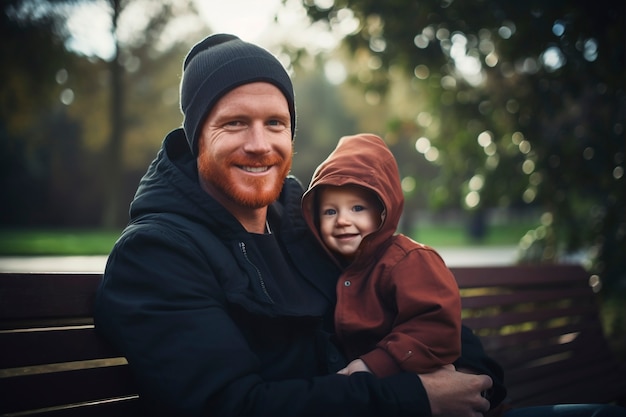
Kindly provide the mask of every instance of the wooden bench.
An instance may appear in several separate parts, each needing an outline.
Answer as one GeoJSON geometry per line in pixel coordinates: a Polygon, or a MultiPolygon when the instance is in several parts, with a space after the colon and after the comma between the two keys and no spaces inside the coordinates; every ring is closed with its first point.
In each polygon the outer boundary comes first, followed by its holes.
{"type": "MultiPolygon", "coordinates": [[[[623,405],[626,398],[626,371],[614,359],[603,336],[594,295],[588,285],[588,274],[578,266],[518,266],[481,268],[452,268],[462,290],[464,321],[480,335],[488,352],[504,366],[509,395],[507,400],[514,405],[532,405],[579,402],[611,402],[623,405]]],[[[94,331],[92,313],[94,296],[101,274],[53,273],[1,273],[0,278],[0,416],[137,416],[141,413],[135,387],[125,359],[118,356],[94,331]]]]}
{"type": "Polygon", "coordinates": [[[615,403],[626,406],[626,367],[616,360],[604,336],[596,296],[589,284],[590,276],[582,267],[573,265],[543,265],[539,266],[528,266],[452,269],[461,289],[464,323],[479,335],[486,351],[503,366],[508,395],[506,401],[515,406],[526,406],[565,403],[615,403]]]}
{"type": "Polygon", "coordinates": [[[92,309],[96,290],[102,274],[82,274],[42,273],[24,274],[2,273],[0,277],[0,416],[108,416],[125,417],[139,414],[136,390],[125,359],[120,357],[95,333],[92,316],[92,309]]]}

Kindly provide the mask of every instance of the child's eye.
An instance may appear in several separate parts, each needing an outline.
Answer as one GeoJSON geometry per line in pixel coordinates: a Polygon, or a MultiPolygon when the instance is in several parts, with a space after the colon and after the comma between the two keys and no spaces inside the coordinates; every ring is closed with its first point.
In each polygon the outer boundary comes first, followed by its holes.
{"type": "Polygon", "coordinates": [[[366,207],[362,205],[355,205],[353,209],[353,210],[357,212],[361,211],[366,210],[366,207]]]}
{"type": "Polygon", "coordinates": [[[329,216],[337,214],[335,209],[327,209],[322,212],[322,215],[326,215],[329,216]]]}

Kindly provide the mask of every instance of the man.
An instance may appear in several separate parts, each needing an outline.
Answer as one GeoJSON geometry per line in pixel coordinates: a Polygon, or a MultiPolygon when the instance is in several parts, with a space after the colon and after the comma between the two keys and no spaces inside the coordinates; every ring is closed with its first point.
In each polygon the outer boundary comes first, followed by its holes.
{"type": "Polygon", "coordinates": [[[343,376],[335,373],[346,364],[332,342],[335,284],[339,271],[315,243],[300,213],[301,184],[289,175],[296,118],[292,82],[280,63],[267,51],[228,34],[210,36],[193,47],[185,59],[181,91],[181,108],[184,115],[183,128],[170,132],[141,182],[130,208],[130,222],[111,252],[96,302],[96,327],[127,358],[140,387],[140,396],[153,412],[168,415],[292,415],[337,416],[430,415],[477,416],[500,402],[504,395],[500,368],[485,356],[479,342],[467,328],[463,332],[463,356],[454,365],[472,370],[475,374],[457,372],[450,367],[420,376],[407,372],[380,379],[365,371],[343,376]]]}

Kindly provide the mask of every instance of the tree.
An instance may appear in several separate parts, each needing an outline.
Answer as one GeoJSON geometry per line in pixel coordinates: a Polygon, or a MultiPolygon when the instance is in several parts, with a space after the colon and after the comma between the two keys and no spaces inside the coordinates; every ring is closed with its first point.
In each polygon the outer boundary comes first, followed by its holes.
{"type": "MultiPolygon", "coordinates": [[[[111,36],[114,44],[113,55],[109,62],[110,86],[111,91],[109,109],[111,129],[107,148],[105,170],[109,176],[106,186],[106,194],[105,205],[103,212],[102,225],[106,228],[112,228],[120,226],[127,219],[125,214],[128,201],[124,200],[125,192],[123,185],[125,167],[124,162],[124,146],[129,120],[126,108],[128,101],[125,92],[131,88],[128,78],[128,73],[136,70],[129,69],[141,64],[140,51],[155,47],[166,28],[175,15],[190,14],[196,14],[196,10],[190,0],[184,2],[172,0],[158,2],[147,0],[107,0],[110,6],[111,26],[111,36]],[[124,13],[129,10],[136,14],[140,9],[146,18],[146,23],[132,31],[129,39],[123,40],[120,35],[120,28],[124,13]]],[[[126,24],[133,23],[136,19],[126,18],[126,24]]]]}
{"type": "Polygon", "coordinates": [[[58,71],[63,68],[71,68],[75,62],[72,55],[65,50],[63,42],[64,33],[62,24],[50,14],[39,8],[36,3],[19,0],[8,0],[3,2],[0,11],[0,35],[3,39],[0,49],[0,76],[3,81],[0,86],[0,185],[3,195],[3,201],[0,213],[0,224],[28,224],[41,216],[41,208],[47,197],[47,171],[49,163],[46,135],[50,120],[61,111],[59,97],[61,89],[57,81],[58,71]]]}
{"type": "Polygon", "coordinates": [[[626,109],[624,41],[625,37],[625,2],[577,0],[533,1],[524,2],[485,0],[472,2],[452,1],[420,1],[337,0],[328,8],[319,7],[318,2],[305,0],[304,5],[313,21],[326,22],[333,31],[351,19],[359,22],[358,29],[344,38],[344,44],[352,53],[353,62],[362,63],[357,70],[370,72],[364,85],[365,91],[385,97],[390,108],[389,92],[398,82],[407,90],[421,93],[412,103],[417,112],[396,115],[387,128],[400,139],[420,145],[423,152],[436,151],[431,161],[441,170],[435,185],[443,186],[443,192],[431,191],[431,196],[442,205],[462,205],[470,211],[490,207],[537,207],[543,210],[540,227],[526,235],[520,243],[534,261],[553,261],[564,254],[580,249],[591,249],[593,264],[589,268],[601,277],[606,287],[626,283],[626,201],[624,168],[626,109]]]}
{"type": "Polygon", "coordinates": [[[93,223],[94,212],[99,215],[99,226],[116,229],[124,224],[135,183],[128,186],[129,164],[141,164],[142,170],[151,158],[166,129],[162,123],[172,122],[167,128],[180,123],[180,114],[175,103],[164,103],[161,98],[166,92],[178,90],[177,78],[182,57],[189,46],[184,35],[205,29],[191,1],[113,0],[50,0],[44,1],[12,0],[2,5],[4,40],[1,53],[8,65],[3,65],[1,74],[11,82],[0,87],[0,104],[3,108],[0,134],[7,161],[3,164],[2,181],[11,198],[10,209],[2,223],[20,223],[44,225],[82,225],[86,222],[93,223]],[[73,34],[69,31],[68,22],[80,6],[100,4],[110,15],[110,40],[113,45],[111,57],[83,56],[80,51],[68,51],[73,34]],[[168,30],[170,24],[189,18],[187,30],[175,36],[168,30]],[[61,201],[48,201],[46,195],[52,193],[66,197],[61,201]],[[80,204],[62,211],[60,205],[80,200],[80,204]],[[153,140],[144,140],[156,129],[158,133],[153,140]],[[25,189],[35,190],[34,181],[38,187],[38,193],[24,193],[25,189]],[[23,160],[36,159],[36,164],[26,164],[23,160]],[[82,158],[72,157],[77,151],[82,153],[82,158]],[[147,158],[145,148],[151,146],[150,154],[147,158]],[[44,214],[33,218],[30,212],[44,214]],[[69,160],[78,161],[72,164],[62,163],[69,160]]]}

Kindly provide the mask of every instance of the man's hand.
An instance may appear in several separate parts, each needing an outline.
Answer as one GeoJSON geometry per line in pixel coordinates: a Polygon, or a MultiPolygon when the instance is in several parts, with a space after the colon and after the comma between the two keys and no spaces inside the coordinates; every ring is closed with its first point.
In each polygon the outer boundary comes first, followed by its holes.
{"type": "Polygon", "coordinates": [[[488,375],[476,375],[456,371],[453,365],[448,365],[431,373],[419,375],[428,396],[433,417],[439,416],[456,417],[482,417],[483,413],[489,410],[490,402],[482,395],[492,387],[493,382],[488,375]]]}
{"type": "Polygon", "coordinates": [[[346,367],[338,371],[337,374],[345,375],[349,375],[355,372],[371,372],[370,370],[363,360],[359,359],[355,359],[349,363],[346,367]]]}

